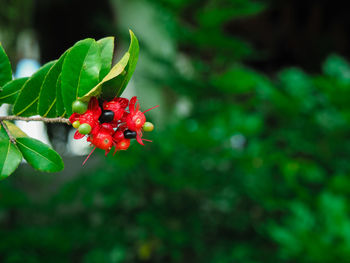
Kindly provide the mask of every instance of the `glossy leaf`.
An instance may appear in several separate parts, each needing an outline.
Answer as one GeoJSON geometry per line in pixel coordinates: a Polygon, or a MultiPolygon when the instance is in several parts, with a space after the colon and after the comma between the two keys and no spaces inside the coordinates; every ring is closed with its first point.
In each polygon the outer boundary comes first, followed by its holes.
{"type": "Polygon", "coordinates": [[[111,70],[103,79],[100,83],[99,83],[88,93],[84,96],[78,99],[88,102],[92,96],[100,96],[102,92],[102,99],[109,100],[120,95],[124,90],[130,79],[136,67],[137,59],[138,61],[139,47],[138,40],[131,30],[130,31],[131,41],[128,52],[126,52],[122,58],[111,70]]]}
{"type": "Polygon", "coordinates": [[[59,154],[47,145],[35,139],[27,137],[17,138],[17,145],[23,156],[28,163],[34,168],[41,171],[48,172],[57,172],[63,170],[64,166],[62,159],[59,154]]]}
{"type": "Polygon", "coordinates": [[[1,44],[0,42],[0,87],[4,85],[8,82],[12,80],[12,71],[10,62],[6,53],[1,44]]]}
{"type": "MultiPolygon", "coordinates": [[[[11,134],[14,138],[17,138],[16,135],[19,135],[19,137],[22,137],[22,135],[27,136],[27,135],[19,129],[16,125],[8,121],[3,121],[4,125],[5,123],[7,127],[11,134]],[[18,133],[18,129],[19,130],[22,132],[20,133],[18,133]],[[13,130],[16,133],[14,134],[13,135],[13,130]],[[16,127],[16,130],[12,128],[15,127],[16,127]]],[[[9,137],[6,131],[3,127],[2,123],[0,121],[0,141],[7,140],[9,139],[9,137]]]]}
{"type": "Polygon", "coordinates": [[[0,124],[0,141],[5,140],[9,139],[8,138],[8,136],[1,123],[0,124]]]}
{"type": "Polygon", "coordinates": [[[59,74],[56,84],[56,110],[57,116],[64,116],[65,114],[65,110],[63,100],[61,89],[61,74],[59,74]]]}
{"type": "Polygon", "coordinates": [[[13,145],[9,139],[8,140],[4,140],[0,141],[0,180],[5,178],[7,177],[14,172],[20,163],[22,159],[22,157],[21,153],[14,144],[13,145]]]}
{"type": "Polygon", "coordinates": [[[40,90],[46,75],[55,62],[56,61],[51,61],[46,64],[42,67],[26,81],[21,90],[15,102],[13,110],[14,114],[22,116],[28,116],[37,115],[37,107],[39,98],[40,90]]]}
{"type": "Polygon", "coordinates": [[[124,81],[120,89],[117,91],[116,96],[118,96],[123,92],[131,78],[136,68],[136,65],[138,60],[139,52],[139,44],[137,39],[133,32],[130,30],[129,30],[131,41],[128,52],[130,53],[130,57],[126,71],[127,73],[124,81]]]}
{"type": "Polygon", "coordinates": [[[15,101],[20,91],[24,84],[29,78],[27,77],[23,78],[21,78],[13,80],[9,82],[4,85],[1,92],[0,93],[0,105],[4,103],[13,104],[15,101]]]}
{"type": "Polygon", "coordinates": [[[99,40],[97,42],[100,48],[101,52],[101,63],[100,78],[98,79],[102,80],[108,73],[111,69],[112,61],[113,57],[114,45],[115,38],[113,37],[107,37],[99,40]]]}
{"type": "Polygon", "coordinates": [[[57,97],[56,90],[56,86],[57,80],[60,74],[62,69],[62,65],[67,53],[66,51],[59,59],[50,69],[47,74],[41,87],[38,104],[38,112],[41,116],[48,117],[57,117],[56,106],[57,97]]]}
{"type": "Polygon", "coordinates": [[[8,129],[13,137],[15,138],[28,137],[26,133],[25,133],[17,126],[13,123],[8,121],[5,121],[6,124],[8,129]]]}
{"type": "Polygon", "coordinates": [[[22,156],[20,152],[16,146],[12,143],[11,142],[5,130],[1,124],[0,127],[0,180],[3,179],[7,177],[16,170],[22,159],[22,156]]]}
{"type": "MultiPolygon", "coordinates": [[[[87,102],[89,101],[91,97],[100,95],[102,90],[102,86],[106,83],[107,83],[111,80],[122,74],[125,74],[125,70],[124,70],[127,65],[130,56],[131,55],[127,52],[124,56],[111,70],[104,78],[101,82],[96,85],[91,91],[81,98],[80,99],[87,102]]],[[[113,94],[113,91],[110,92],[113,94]]]]}
{"type": "Polygon", "coordinates": [[[102,98],[106,100],[110,100],[117,96],[118,92],[122,87],[122,86],[126,79],[128,64],[130,58],[130,54],[128,51],[124,56],[118,63],[116,66],[115,77],[107,79],[102,83],[101,84],[101,88],[102,98]]]}
{"type": "Polygon", "coordinates": [[[133,32],[129,30],[131,40],[128,51],[130,57],[128,62],[125,68],[124,67],[125,73],[115,76],[116,79],[108,83],[104,83],[102,87],[102,98],[107,100],[120,96],[126,87],[132,76],[135,70],[138,59],[139,51],[139,44],[137,39],[133,32]]]}
{"type": "Polygon", "coordinates": [[[79,97],[81,97],[88,93],[94,86],[98,84],[101,65],[101,57],[99,45],[94,39],[86,39],[76,43],[67,55],[63,64],[61,76],[61,90],[65,109],[68,115],[72,115],[72,103],[79,97]]]}

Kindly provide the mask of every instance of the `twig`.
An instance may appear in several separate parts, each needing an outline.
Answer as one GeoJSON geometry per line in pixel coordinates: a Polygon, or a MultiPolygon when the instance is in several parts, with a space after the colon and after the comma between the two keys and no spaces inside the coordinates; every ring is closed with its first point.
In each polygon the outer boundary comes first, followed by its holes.
{"type": "Polygon", "coordinates": [[[64,123],[69,125],[71,124],[69,120],[70,119],[60,117],[54,118],[36,117],[25,117],[17,116],[11,115],[13,116],[0,116],[0,118],[1,124],[3,120],[12,120],[31,121],[40,121],[48,123],[64,123]]]}
{"type": "Polygon", "coordinates": [[[13,144],[16,144],[16,140],[12,135],[9,130],[6,124],[1,120],[0,122],[2,126],[5,130],[10,140],[13,144]]]}

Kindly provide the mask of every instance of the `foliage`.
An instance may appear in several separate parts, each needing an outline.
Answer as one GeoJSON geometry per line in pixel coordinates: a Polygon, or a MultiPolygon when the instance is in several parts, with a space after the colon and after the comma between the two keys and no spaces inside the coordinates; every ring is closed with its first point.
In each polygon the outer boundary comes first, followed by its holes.
{"type": "MultiPolygon", "coordinates": [[[[157,142],[143,149],[137,148],[126,155],[121,154],[102,163],[93,173],[86,171],[43,200],[32,203],[33,190],[20,190],[6,182],[0,186],[4,215],[3,224],[11,224],[16,227],[1,231],[2,241],[0,252],[7,259],[30,255],[33,262],[46,261],[54,262],[73,261],[77,258],[84,262],[186,262],[190,257],[192,262],[330,262],[346,260],[349,256],[348,241],[349,220],[347,203],[350,148],[345,139],[350,130],[349,107],[346,99],[350,94],[343,82],[350,69],[336,66],[340,58],[332,55],[324,64],[324,68],[336,67],[331,75],[327,71],[322,75],[309,75],[297,68],[283,69],[274,82],[250,69],[239,68],[243,77],[249,74],[256,79],[255,85],[248,81],[245,85],[235,73],[231,80],[232,90],[223,97],[209,100],[199,100],[192,115],[168,125],[166,130],[156,132],[157,142]],[[16,211],[18,219],[29,216],[29,220],[11,222],[10,213],[4,212],[10,207],[16,211]],[[35,241],[23,252],[17,250],[35,237],[35,241]],[[233,105],[226,96],[238,97],[233,105]],[[19,209],[31,205],[31,212],[19,209]]],[[[55,179],[48,179],[40,187],[52,185],[55,179]]],[[[223,92],[217,88],[216,94],[223,92]]]]}
{"type": "MultiPolygon", "coordinates": [[[[231,16],[226,15],[226,10],[246,16],[264,8],[250,1],[191,1],[177,0],[147,1],[125,0],[119,17],[121,26],[132,23],[145,51],[138,67],[135,81],[141,93],[164,94],[166,103],[161,106],[165,116],[156,126],[154,143],[144,148],[135,148],[132,152],[98,160],[98,165],[81,171],[78,175],[67,174],[60,177],[35,177],[21,167],[18,175],[0,183],[0,262],[23,262],[23,257],[29,262],[213,262],[218,263],[245,262],[287,262],[318,263],[347,262],[349,257],[349,200],[350,146],[348,139],[350,130],[349,85],[350,67],[346,59],[334,54],[329,56],[323,64],[321,73],[310,74],[297,67],[282,69],[270,77],[242,62],[259,55],[250,44],[225,32],[224,27],[231,16]],[[224,15],[213,21],[218,13],[224,15]]],[[[73,159],[69,169],[73,169],[80,160],[73,159]]]]}
{"type": "MultiPolygon", "coordinates": [[[[17,116],[30,117],[38,114],[44,117],[62,117],[72,115],[72,103],[78,99],[89,101],[92,96],[106,98],[113,98],[120,95],[126,87],[136,67],[139,49],[138,42],[134,34],[130,31],[131,42],[129,49],[122,60],[111,68],[114,46],[114,37],[109,37],[96,41],[90,38],[78,42],[68,50],[57,60],[46,63],[35,73],[31,77],[12,80],[11,64],[4,50],[0,44],[0,80],[1,90],[0,105],[4,103],[13,104],[13,113],[17,116]]],[[[50,147],[36,140],[28,138],[13,138],[6,133],[7,123],[1,123],[2,133],[1,142],[3,146],[0,158],[2,165],[0,176],[1,180],[8,176],[17,168],[22,156],[37,170],[49,172],[56,172],[62,170],[64,166],[61,157],[50,147]]],[[[11,125],[12,130],[17,128],[11,125]]]]}

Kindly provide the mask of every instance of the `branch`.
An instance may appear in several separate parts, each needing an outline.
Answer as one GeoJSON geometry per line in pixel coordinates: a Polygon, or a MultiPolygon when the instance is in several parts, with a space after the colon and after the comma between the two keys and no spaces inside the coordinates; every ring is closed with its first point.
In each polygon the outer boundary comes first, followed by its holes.
{"type": "Polygon", "coordinates": [[[2,126],[5,130],[10,140],[13,144],[16,144],[16,140],[12,135],[9,130],[6,124],[1,120],[0,122],[2,126]]]}
{"type": "Polygon", "coordinates": [[[0,122],[2,123],[3,120],[12,120],[31,121],[41,121],[47,123],[64,123],[69,125],[71,124],[69,120],[69,119],[61,117],[54,118],[36,117],[25,117],[17,116],[11,115],[13,116],[0,116],[0,122]]]}

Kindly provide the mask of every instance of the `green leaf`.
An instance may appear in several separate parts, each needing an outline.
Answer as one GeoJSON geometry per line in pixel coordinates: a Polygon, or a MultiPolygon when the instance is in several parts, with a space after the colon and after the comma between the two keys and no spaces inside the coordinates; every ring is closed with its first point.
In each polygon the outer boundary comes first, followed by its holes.
{"type": "Polygon", "coordinates": [[[212,75],[210,83],[216,88],[224,92],[230,93],[234,93],[239,94],[251,92],[254,90],[266,81],[265,77],[247,68],[240,66],[235,66],[224,72],[219,75],[212,75]]]}
{"type": "MultiPolygon", "coordinates": [[[[126,74],[119,89],[117,89],[114,97],[116,97],[120,96],[126,87],[132,76],[136,68],[137,60],[138,62],[139,50],[139,44],[137,39],[133,32],[129,30],[131,41],[128,52],[130,55],[129,61],[127,66],[125,70],[126,74]]],[[[102,91],[104,94],[104,89],[102,91]]]]}
{"type": "Polygon", "coordinates": [[[326,60],[323,65],[323,70],[326,75],[333,77],[343,83],[348,85],[350,82],[350,64],[343,58],[335,54],[331,54],[333,55],[328,56],[326,60]]]}
{"type": "Polygon", "coordinates": [[[62,95],[61,88],[61,75],[60,73],[56,83],[56,100],[57,98],[56,105],[56,110],[57,116],[59,116],[63,117],[64,116],[66,112],[65,111],[62,95]]]}
{"type": "Polygon", "coordinates": [[[7,177],[16,170],[22,159],[22,157],[21,153],[17,148],[16,146],[11,143],[10,139],[6,140],[4,140],[0,141],[0,180],[5,178],[7,177]]]}
{"type": "MultiPolygon", "coordinates": [[[[1,180],[7,177],[16,170],[22,159],[22,156],[20,152],[17,147],[13,144],[11,142],[3,126],[1,124],[0,127],[0,180],[1,180]]],[[[6,122],[7,126],[8,122],[6,122]]]]}
{"type": "Polygon", "coordinates": [[[106,81],[102,85],[102,99],[109,100],[115,97],[120,96],[126,87],[133,74],[135,70],[138,58],[139,52],[139,44],[137,39],[133,32],[129,30],[131,40],[128,51],[117,65],[120,64],[125,69],[118,74],[113,77],[115,78],[110,78],[110,81],[106,81]],[[124,67],[126,58],[127,54],[129,54],[129,58],[125,67],[124,67]]]}
{"type": "Polygon", "coordinates": [[[27,77],[23,78],[21,78],[13,80],[9,82],[4,85],[1,92],[0,93],[0,105],[4,103],[13,104],[15,101],[20,91],[24,84],[29,78],[27,77]]]}
{"type": "Polygon", "coordinates": [[[0,42],[0,86],[2,86],[6,84],[8,82],[12,80],[12,71],[10,62],[6,53],[1,44],[0,42]]]}
{"type": "Polygon", "coordinates": [[[292,95],[292,96],[301,98],[300,102],[305,99],[308,95],[309,93],[313,98],[315,94],[311,94],[313,84],[310,77],[304,72],[301,69],[297,68],[286,68],[282,70],[282,71],[278,73],[278,77],[288,94],[292,95]]]}
{"type": "Polygon", "coordinates": [[[136,67],[137,59],[138,61],[139,47],[138,40],[131,30],[129,30],[130,34],[131,42],[128,50],[122,58],[100,82],[84,96],[79,98],[80,100],[88,102],[92,96],[99,96],[102,92],[102,98],[105,100],[109,100],[120,95],[126,87],[136,67]]]}
{"type": "Polygon", "coordinates": [[[107,75],[111,68],[113,56],[114,46],[115,37],[107,37],[99,40],[97,42],[100,48],[101,52],[101,61],[102,65],[101,66],[100,76],[99,80],[101,80],[107,75]]]}
{"type": "Polygon", "coordinates": [[[63,170],[64,166],[62,159],[59,154],[47,145],[35,139],[27,137],[23,137],[21,138],[17,138],[17,145],[26,161],[34,168],[41,171],[48,172],[57,172],[63,170]]]}
{"type": "Polygon", "coordinates": [[[92,88],[98,84],[101,65],[101,57],[99,45],[94,39],[86,39],[76,43],[67,55],[63,64],[61,78],[61,90],[65,109],[68,115],[72,115],[72,103],[79,97],[81,97],[88,93],[92,88]]]}
{"type": "Polygon", "coordinates": [[[122,87],[126,80],[127,71],[128,67],[128,61],[130,57],[130,53],[128,52],[127,52],[122,59],[118,62],[115,73],[119,72],[117,73],[115,77],[108,80],[106,80],[102,83],[101,88],[102,98],[106,100],[110,100],[119,95],[116,94],[121,94],[122,87]]]}
{"type": "Polygon", "coordinates": [[[200,9],[197,13],[196,17],[201,26],[205,28],[218,28],[222,25],[228,21],[232,21],[234,19],[242,18],[254,15],[261,12],[266,8],[266,4],[257,2],[244,1],[240,3],[237,1],[232,1],[232,6],[228,6],[222,7],[217,6],[213,7],[200,9]]]}
{"type": "Polygon", "coordinates": [[[8,138],[8,136],[6,132],[0,122],[0,141],[5,140],[9,139],[8,138]]]}
{"type": "Polygon", "coordinates": [[[41,87],[38,104],[38,112],[41,116],[46,117],[57,117],[56,107],[57,95],[56,90],[56,86],[57,80],[61,72],[63,62],[68,52],[65,52],[59,59],[50,69],[47,74],[41,87]]]}
{"type": "Polygon", "coordinates": [[[47,63],[42,67],[25,82],[15,102],[14,106],[13,111],[15,115],[28,116],[37,115],[37,106],[39,98],[40,90],[46,75],[55,62],[56,61],[52,61],[47,63]]]}
{"type": "MultiPolygon", "coordinates": [[[[89,101],[91,97],[96,97],[100,95],[102,91],[102,86],[108,83],[112,80],[120,75],[126,76],[125,75],[126,73],[124,69],[125,69],[129,60],[130,55],[127,51],[123,57],[111,70],[104,78],[101,82],[96,85],[92,90],[84,96],[80,98],[80,100],[88,102],[89,101]]],[[[115,92],[113,93],[113,89],[110,89],[112,94],[115,94],[115,92]]],[[[120,86],[114,86],[118,88],[120,86]]]]}
{"type": "MultiPolygon", "coordinates": [[[[6,131],[3,127],[2,123],[0,123],[0,141],[4,140],[8,140],[9,138],[6,131]]],[[[15,125],[8,121],[3,121],[6,125],[9,130],[10,130],[9,125],[11,125],[15,126],[15,125]]],[[[14,136],[12,133],[11,134],[14,136]]]]}
{"type": "Polygon", "coordinates": [[[16,138],[27,137],[27,134],[26,134],[17,126],[13,123],[8,121],[4,121],[7,126],[8,129],[13,137],[16,138]]]}

